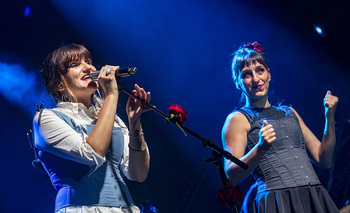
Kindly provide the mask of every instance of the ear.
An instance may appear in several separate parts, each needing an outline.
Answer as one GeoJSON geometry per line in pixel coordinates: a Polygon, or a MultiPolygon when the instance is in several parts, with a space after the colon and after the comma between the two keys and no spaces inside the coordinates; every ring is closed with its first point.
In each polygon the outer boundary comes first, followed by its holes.
{"type": "Polygon", "coordinates": [[[62,82],[57,86],[57,91],[62,92],[65,90],[65,89],[62,82]]]}
{"type": "Polygon", "coordinates": [[[269,77],[269,81],[271,81],[271,77],[270,70],[268,67],[269,77]]]}

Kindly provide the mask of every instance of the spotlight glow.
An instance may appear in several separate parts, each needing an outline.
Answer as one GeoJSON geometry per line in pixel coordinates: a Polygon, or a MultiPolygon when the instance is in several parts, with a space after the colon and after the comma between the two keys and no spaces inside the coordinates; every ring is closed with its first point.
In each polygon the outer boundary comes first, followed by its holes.
{"type": "Polygon", "coordinates": [[[315,29],[319,34],[322,34],[323,31],[322,30],[320,27],[316,26],[315,29]]]}
{"type": "Polygon", "coordinates": [[[30,6],[26,6],[24,9],[23,14],[25,17],[29,17],[32,13],[32,8],[30,6]]]}
{"type": "Polygon", "coordinates": [[[324,30],[319,26],[318,25],[314,25],[314,28],[317,33],[322,36],[325,36],[324,30]]]}
{"type": "Polygon", "coordinates": [[[38,94],[39,92],[36,91],[37,85],[37,79],[34,71],[29,71],[19,64],[8,64],[0,61],[0,67],[2,79],[2,83],[0,85],[0,94],[5,98],[11,103],[19,106],[29,112],[33,114],[35,112],[32,108],[34,104],[38,104],[43,100],[46,104],[50,102],[50,98],[48,95],[38,94]]]}

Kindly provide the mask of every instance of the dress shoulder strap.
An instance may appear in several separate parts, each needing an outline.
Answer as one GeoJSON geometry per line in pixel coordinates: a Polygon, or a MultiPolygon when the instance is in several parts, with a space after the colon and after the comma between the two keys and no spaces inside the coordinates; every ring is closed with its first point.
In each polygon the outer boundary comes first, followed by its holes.
{"type": "Polygon", "coordinates": [[[294,112],[291,108],[293,107],[285,105],[281,105],[277,108],[279,109],[291,116],[297,117],[296,116],[294,112]]]}

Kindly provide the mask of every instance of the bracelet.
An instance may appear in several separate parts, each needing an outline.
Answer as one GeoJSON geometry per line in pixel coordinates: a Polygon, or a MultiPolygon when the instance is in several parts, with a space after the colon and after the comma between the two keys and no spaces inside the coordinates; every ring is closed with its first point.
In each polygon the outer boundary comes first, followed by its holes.
{"type": "Polygon", "coordinates": [[[143,133],[137,136],[131,136],[129,132],[129,137],[132,138],[139,138],[145,134],[143,133]]]}
{"type": "Polygon", "coordinates": [[[142,149],[134,149],[130,147],[130,143],[129,142],[128,146],[131,151],[136,152],[144,152],[147,148],[147,143],[146,146],[142,149]]]}

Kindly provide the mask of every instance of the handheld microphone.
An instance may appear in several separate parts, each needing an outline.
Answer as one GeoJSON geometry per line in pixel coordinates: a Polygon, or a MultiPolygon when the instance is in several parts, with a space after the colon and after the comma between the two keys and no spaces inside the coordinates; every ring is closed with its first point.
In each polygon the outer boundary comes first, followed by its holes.
{"type": "MultiPolygon", "coordinates": [[[[115,76],[118,77],[127,77],[131,75],[136,74],[138,70],[136,67],[122,67],[120,68],[119,68],[118,72],[115,73],[115,76]]],[[[89,75],[89,76],[92,81],[96,81],[98,80],[98,76],[100,72],[100,70],[96,71],[92,71],[89,75]]]]}

